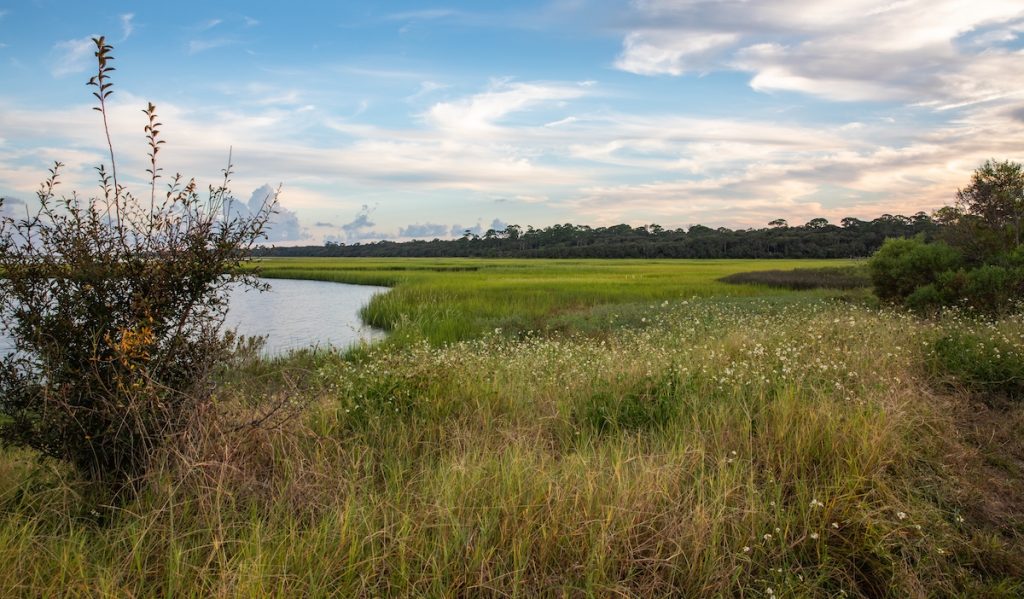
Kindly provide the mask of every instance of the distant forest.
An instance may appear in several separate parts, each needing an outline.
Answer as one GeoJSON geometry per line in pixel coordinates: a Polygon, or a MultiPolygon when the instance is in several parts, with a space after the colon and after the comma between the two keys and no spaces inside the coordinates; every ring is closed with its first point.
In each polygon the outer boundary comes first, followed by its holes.
{"type": "Polygon", "coordinates": [[[887,238],[905,238],[922,235],[929,240],[940,226],[927,214],[920,212],[910,217],[886,214],[871,221],[845,217],[838,226],[822,218],[816,218],[802,225],[791,226],[783,219],[772,220],[765,228],[736,230],[695,225],[685,229],[667,229],[655,224],[636,227],[624,224],[607,227],[592,227],[584,225],[558,224],[540,229],[510,225],[502,230],[489,230],[480,236],[468,230],[461,238],[452,240],[416,240],[404,242],[384,241],[348,244],[329,242],[321,246],[260,247],[253,252],[255,256],[300,257],[497,257],[520,258],[854,258],[872,255],[887,238]]]}

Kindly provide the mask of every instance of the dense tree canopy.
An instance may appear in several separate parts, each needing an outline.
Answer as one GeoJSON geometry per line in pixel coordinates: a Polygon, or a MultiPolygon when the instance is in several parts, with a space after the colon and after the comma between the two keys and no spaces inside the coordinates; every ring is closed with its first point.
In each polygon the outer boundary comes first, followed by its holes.
{"type": "Polygon", "coordinates": [[[261,248],[255,253],[264,256],[485,257],[570,258],[848,258],[870,256],[887,238],[923,235],[930,239],[936,232],[936,223],[924,212],[910,217],[886,214],[871,221],[843,218],[840,227],[823,218],[816,218],[801,226],[790,226],[782,219],[772,220],[766,228],[735,230],[695,225],[686,229],[666,229],[656,224],[635,227],[624,224],[606,227],[567,224],[558,224],[540,229],[510,225],[501,231],[489,230],[480,237],[467,230],[461,239],[399,242],[384,241],[349,245],[328,242],[322,246],[261,248]]]}

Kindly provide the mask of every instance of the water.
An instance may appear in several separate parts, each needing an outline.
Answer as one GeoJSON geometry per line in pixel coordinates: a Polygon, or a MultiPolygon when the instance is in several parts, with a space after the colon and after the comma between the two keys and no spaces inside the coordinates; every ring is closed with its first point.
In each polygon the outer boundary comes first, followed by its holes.
{"type": "MultiPolygon", "coordinates": [[[[328,282],[279,279],[265,279],[272,289],[263,293],[238,286],[231,291],[229,309],[225,324],[226,328],[237,328],[239,334],[250,336],[267,336],[264,353],[273,355],[311,346],[344,348],[361,342],[381,339],[386,333],[367,326],[360,320],[358,312],[374,295],[387,291],[386,287],[355,285],[328,282]]],[[[0,332],[0,355],[6,355],[11,349],[11,340],[0,332]]]]}
{"type": "Polygon", "coordinates": [[[389,289],[384,287],[345,284],[329,282],[279,279],[266,279],[272,289],[262,293],[249,289],[237,288],[232,291],[225,327],[236,328],[242,335],[267,335],[265,351],[274,354],[316,345],[343,348],[365,341],[377,340],[386,335],[383,331],[366,326],[360,319],[358,312],[374,296],[389,289]]]}

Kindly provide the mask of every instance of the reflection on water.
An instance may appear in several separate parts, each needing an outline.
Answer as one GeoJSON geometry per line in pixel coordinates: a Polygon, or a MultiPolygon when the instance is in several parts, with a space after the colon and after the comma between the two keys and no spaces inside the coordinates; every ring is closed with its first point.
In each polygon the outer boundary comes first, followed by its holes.
{"type": "MultiPolygon", "coordinates": [[[[225,327],[236,328],[239,334],[250,336],[268,336],[264,353],[275,354],[315,345],[320,346],[348,347],[362,341],[372,341],[383,337],[385,332],[363,325],[357,312],[375,295],[387,291],[385,287],[343,284],[330,282],[275,279],[268,279],[271,289],[263,293],[239,287],[231,290],[230,305],[225,327]]],[[[0,355],[8,353],[12,347],[10,339],[0,333],[0,355]]]]}
{"type": "Polygon", "coordinates": [[[250,289],[238,288],[232,291],[226,325],[244,335],[267,335],[266,352],[273,354],[314,345],[324,346],[347,347],[362,341],[371,341],[384,337],[384,332],[367,326],[361,322],[358,312],[374,295],[387,291],[385,287],[343,284],[330,282],[274,279],[265,281],[271,285],[270,291],[261,293],[250,289]]]}

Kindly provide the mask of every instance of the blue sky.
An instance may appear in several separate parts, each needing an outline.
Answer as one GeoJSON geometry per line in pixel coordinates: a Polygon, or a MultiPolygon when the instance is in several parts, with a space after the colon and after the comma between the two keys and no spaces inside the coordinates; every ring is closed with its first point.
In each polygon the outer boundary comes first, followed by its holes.
{"type": "Polygon", "coordinates": [[[257,199],[280,184],[282,209],[271,235],[279,243],[447,237],[466,228],[554,223],[758,227],[779,216],[792,222],[930,211],[946,203],[986,158],[1024,160],[1024,4],[1017,0],[782,0],[771,2],[676,0],[609,1],[296,3],[266,2],[81,2],[27,0],[0,5],[0,194],[28,201],[54,159],[66,163],[63,191],[95,192],[94,166],[104,161],[101,125],[84,84],[94,69],[90,37],[103,34],[114,47],[113,133],[121,172],[133,175],[128,184],[144,185],[143,106],[156,103],[168,145],[161,156],[165,170],[214,182],[233,148],[235,193],[242,200],[257,199]]]}

